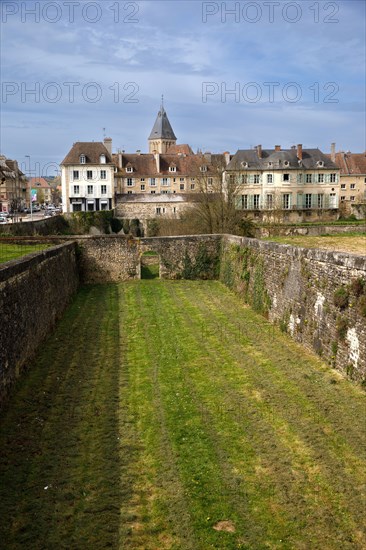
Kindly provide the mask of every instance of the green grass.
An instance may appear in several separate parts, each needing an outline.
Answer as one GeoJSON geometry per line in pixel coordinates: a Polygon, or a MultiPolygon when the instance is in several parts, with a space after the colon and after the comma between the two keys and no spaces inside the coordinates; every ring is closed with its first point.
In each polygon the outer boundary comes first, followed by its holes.
{"type": "Polygon", "coordinates": [[[50,246],[51,245],[33,244],[35,245],[16,244],[12,244],[0,243],[0,263],[2,263],[19,258],[28,254],[40,251],[50,246]]]}
{"type": "Polygon", "coordinates": [[[146,265],[148,266],[141,265],[141,279],[152,279],[159,278],[160,270],[160,265],[158,264],[154,264],[150,265],[146,265]]]}
{"type": "Polygon", "coordinates": [[[0,539],[5,549],[98,549],[111,548],[151,550],[266,549],[365,549],[365,394],[249,309],[218,282],[178,281],[141,281],[114,285],[84,287],[26,375],[20,380],[9,408],[3,413],[0,424],[0,539]],[[225,519],[235,525],[235,532],[215,531],[214,526],[225,519]]]}

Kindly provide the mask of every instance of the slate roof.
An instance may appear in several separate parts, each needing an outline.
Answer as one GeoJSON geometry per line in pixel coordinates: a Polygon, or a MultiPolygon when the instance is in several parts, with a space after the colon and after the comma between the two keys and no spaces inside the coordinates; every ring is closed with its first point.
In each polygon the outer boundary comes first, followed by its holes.
{"type": "Polygon", "coordinates": [[[178,154],[189,155],[193,155],[194,153],[190,146],[187,144],[176,144],[170,146],[167,152],[170,154],[178,154]]]}
{"type": "Polygon", "coordinates": [[[16,160],[7,159],[4,155],[0,155],[0,179],[4,177],[6,180],[11,179],[16,179],[17,175],[20,179],[24,179],[24,174],[19,168],[16,160]]]}
{"type": "Polygon", "coordinates": [[[238,150],[227,166],[227,170],[285,170],[297,169],[301,168],[307,170],[320,168],[317,162],[321,160],[324,164],[323,169],[337,169],[337,166],[332,162],[328,156],[318,149],[302,149],[302,164],[300,166],[296,148],[277,151],[273,149],[262,149],[262,158],[259,158],[258,153],[256,149],[244,150],[238,150]],[[268,165],[272,161],[272,166],[268,165]],[[245,163],[249,163],[246,168],[245,163]],[[285,165],[286,160],[289,164],[285,165]]]}
{"type": "MultiPolygon", "coordinates": [[[[366,152],[362,153],[356,153],[346,152],[348,153],[341,152],[337,152],[335,158],[335,163],[340,170],[341,175],[366,175],[366,152]]],[[[332,156],[327,154],[326,156],[330,158],[332,156]]]]}
{"type": "Polygon", "coordinates": [[[105,146],[103,142],[76,142],[71,149],[64,159],[61,163],[61,165],[67,165],[80,164],[80,157],[83,153],[86,157],[86,164],[100,164],[100,156],[104,154],[106,157],[106,164],[112,164],[113,162],[111,156],[105,146]]]}
{"type": "Polygon", "coordinates": [[[163,106],[161,106],[152,130],[148,139],[150,140],[159,139],[164,139],[175,140],[177,139],[174,133],[170,123],[166,112],[163,106]]]}

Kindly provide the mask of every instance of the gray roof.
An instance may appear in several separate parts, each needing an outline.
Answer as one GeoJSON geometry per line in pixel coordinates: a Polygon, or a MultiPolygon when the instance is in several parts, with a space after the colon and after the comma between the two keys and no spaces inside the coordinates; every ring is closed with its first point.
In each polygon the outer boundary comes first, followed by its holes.
{"type": "Polygon", "coordinates": [[[80,164],[80,156],[83,154],[86,158],[86,164],[100,164],[100,156],[105,154],[106,160],[106,164],[112,164],[113,162],[110,154],[103,142],[77,142],[73,144],[71,149],[64,159],[60,164],[62,165],[73,164],[80,164]]]}
{"type": "Polygon", "coordinates": [[[168,118],[165,110],[163,106],[161,106],[152,130],[149,137],[149,140],[158,139],[164,139],[175,140],[177,139],[174,133],[168,118]]]}
{"type": "Polygon", "coordinates": [[[338,170],[337,166],[323,153],[318,149],[302,149],[302,161],[300,165],[297,155],[297,148],[277,151],[273,149],[262,149],[262,158],[259,158],[258,153],[256,149],[244,150],[238,150],[231,160],[227,167],[227,170],[279,170],[303,169],[307,170],[321,168],[338,170]],[[323,166],[319,166],[318,161],[324,162],[323,166]]]}

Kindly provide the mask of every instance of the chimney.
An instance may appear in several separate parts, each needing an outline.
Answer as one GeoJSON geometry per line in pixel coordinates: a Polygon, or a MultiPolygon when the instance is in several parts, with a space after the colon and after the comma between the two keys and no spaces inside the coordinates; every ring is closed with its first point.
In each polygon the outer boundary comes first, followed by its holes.
{"type": "Polygon", "coordinates": [[[281,145],[275,145],[275,151],[277,152],[281,151],[281,145]]]}
{"type": "Polygon", "coordinates": [[[112,155],[112,138],[104,138],[104,144],[110,155],[111,157],[112,155]]]}
{"type": "Polygon", "coordinates": [[[226,165],[228,165],[230,161],[230,153],[228,152],[224,152],[223,154],[224,156],[226,165]]]}
{"type": "Polygon", "coordinates": [[[118,154],[118,164],[119,168],[123,169],[122,168],[122,154],[120,151],[118,154]]]}
{"type": "Polygon", "coordinates": [[[336,154],[335,149],[336,145],[335,143],[331,143],[331,161],[334,162],[336,161],[336,154]]]}
{"type": "Polygon", "coordinates": [[[156,163],[157,174],[158,173],[160,173],[160,154],[157,152],[155,152],[154,155],[156,163]]]}
{"type": "Polygon", "coordinates": [[[260,160],[262,157],[262,145],[258,145],[257,147],[257,151],[258,157],[260,160]]]}
{"type": "Polygon", "coordinates": [[[302,144],[298,144],[297,147],[297,156],[298,160],[302,160],[303,158],[303,151],[302,144]]]}

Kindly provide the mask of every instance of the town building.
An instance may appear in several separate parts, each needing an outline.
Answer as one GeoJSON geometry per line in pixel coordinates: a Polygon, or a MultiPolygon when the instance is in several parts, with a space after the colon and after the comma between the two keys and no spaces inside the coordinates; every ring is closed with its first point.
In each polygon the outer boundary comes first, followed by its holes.
{"type": "Polygon", "coordinates": [[[29,193],[29,197],[30,195],[31,189],[34,194],[34,202],[41,204],[45,204],[47,205],[53,202],[52,199],[52,188],[49,183],[45,178],[41,177],[38,178],[34,177],[29,179],[28,183],[29,193]]]}
{"type": "Polygon", "coordinates": [[[115,207],[115,186],[114,181],[115,166],[112,159],[112,138],[105,138],[104,143],[100,142],[79,142],[75,143],[61,164],[62,199],[63,211],[67,213],[82,211],[92,211],[109,210],[115,207]]]}
{"type": "Polygon", "coordinates": [[[326,210],[331,215],[336,213],[339,203],[339,168],[324,154],[318,149],[304,149],[300,144],[289,149],[282,149],[280,145],[276,145],[274,149],[263,149],[260,144],[254,149],[237,151],[228,164],[225,173],[225,184],[237,197],[237,207],[242,210],[255,212],[255,217],[270,221],[276,212],[286,221],[299,221],[303,218],[316,218],[320,215],[324,217],[326,210]]]}
{"type": "Polygon", "coordinates": [[[18,162],[7,158],[3,155],[0,155],[0,212],[19,212],[25,207],[27,200],[27,181],[25,176],[18,166],[18,162]]]}
{"type": "Polygon", "coordinates": [[[335,144],[332,144],[331,154],[327,155],[336,165],[340,171],[340,208],[346,214],[356,213],[358,206],[366,204],[366,152],[362,153],[342,152],[335,152],[335,144]]]}

